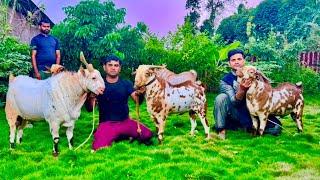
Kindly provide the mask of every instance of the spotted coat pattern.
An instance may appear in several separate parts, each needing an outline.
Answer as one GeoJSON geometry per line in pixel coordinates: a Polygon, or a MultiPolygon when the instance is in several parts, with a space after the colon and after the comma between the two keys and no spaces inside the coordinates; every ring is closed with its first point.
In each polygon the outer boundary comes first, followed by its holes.
{"type": "Polygon", "coordinates": [[[239,84],[243,79],[251,79],[252,83],[247,91],[246,96],[246,102],[253,121],[253,127],[261,136],[263,133],[267,122],[267,118],[270,114],[278,116],[282,116],[290,114],[292,118],[296,123],[299,132],[303,131],[302,114],[303,116],[304,99],[302,94],[302,90],[301,83],[294,84],[286,83],[280,84],[277,88],[272,88],[268,79],[259,71],[255,67],[251,66],[246,66],[237,72],[238,80],[239,84]],[[258,124],[260,127],[258,132],[258,124]]]}
{"type": "Polygon", "coordinates": [[[197,82],[192,81],[187,79],[179,84],[172,84],[165,79],[159,76],[157,72],[165,67],[160,66],[146,65],[140,65],[136,71],[135,84],[135,88],[145,87],[145,95],[147,106],[148,111],[153,119],[156,125],[158,133],[158,139],[160,143],[163,141],[163,136],[166,119],[170,113],[179,113],[189,111],[190,118],[191,124],[191,135],[194,135],[196,126],[197,125],[195,115],[196,114],[200,117],[202,125],[204,126],[206,137],[209,138],[209,127],[208,122],[206,118],[206,102],[205,89],[197,82]]]}

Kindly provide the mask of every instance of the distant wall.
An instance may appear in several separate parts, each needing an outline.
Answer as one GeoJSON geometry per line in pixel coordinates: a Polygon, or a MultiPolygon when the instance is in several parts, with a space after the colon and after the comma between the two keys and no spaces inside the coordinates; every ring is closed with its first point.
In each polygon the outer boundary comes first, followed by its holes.
{"type": "MultiPolygon", "coordinates": [[[[15,13],[12,24],[11,23],[12,29],[12,30],[11,34],[19,38],[21,41],[26,43],[29,44],[31,40],[31,38],[39,33],[38,27],[34,25],[29,24],[26,20],[25,16],[22,15],[22,14],[15,12],[15,13]]],[[[11,8],[9,8],[9,12],[11,12],[11,8]]]]}
{"type": "Polygon", "coordinates": [[[320,71],[320,52],[316,52],[310,51],[312,52],[304,52],[300,53],[300,61],[301,65],[306,66],[304,67],[309,67],[315,71],[319,73],[320,71]]]}

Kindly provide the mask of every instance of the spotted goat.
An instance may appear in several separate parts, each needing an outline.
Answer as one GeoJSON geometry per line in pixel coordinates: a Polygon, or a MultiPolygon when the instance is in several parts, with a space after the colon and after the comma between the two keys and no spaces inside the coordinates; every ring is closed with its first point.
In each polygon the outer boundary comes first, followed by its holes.
{"type": "Polygon", "coordinates": [[[302,83],[300,82],[295,84],[285,83],[280,84],[278,87],[274,88],[273,89],[268,78],[253,66],[246,66],[241,69],[237,71],[238,80],[239,84],[243,79],[251,79],[252,83],[247,91],[246,96],[246,102],[253,122],[254,134],[258,134],[263,135],[264,130],[267,122],[267,117],[270,115],[282,116],[290,114],[292,118],[296,123],[298,130],[298,132],[302,132],[303,128],[302,117],[303,114],[304,100],[302,93],[302,83]],[[258,125],[260,126],[258,131],[258,125]]]}
{"type": "Polygon", "coordinates": [[[199,117],[204,128],[207,139],[210,139],[208,122],[206,118],[206,108],[207,108],[205,92],[205,88],[200,85],[200,81],[195,82],[196,72],[194,71],[187,72],[179,74],[185,78],[175,77],[173,73],[163,72],[167,70],[164,66],[144,65],[140,65],[136,71],[135,82],[135,88],[138,89],[144,88],[145,92],[145,96],[147,105],[147,109],[156,125],[159,143],[163,143],[163,138],[166,119],[170,113],[178,112],[179,113],[189,111],[191,126],[191,135],[195,135],[195,129],[197,125],[196,120],[196,113],[199,117]],[[171,77],[171,81],[167,81],[169,73],[171,77]]]}

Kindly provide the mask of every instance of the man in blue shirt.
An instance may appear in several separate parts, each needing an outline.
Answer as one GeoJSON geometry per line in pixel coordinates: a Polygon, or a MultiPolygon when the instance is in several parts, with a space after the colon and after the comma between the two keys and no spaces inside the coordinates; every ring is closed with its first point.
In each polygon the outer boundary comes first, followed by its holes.
{"type": "MultiPolygon", "coordinates": [[[[215,100],[214,110],[215,124],[215,128],[218,133],[218,137],[221,139],[225,139],[226,131],[227,129],[231,129],[235,130],[241,128],[251,131],[252,129],[252,120],[246,105],[246,92],[251,84],[251,80],[247,79],[239,84],[237,81],[236,70],[243,67],[245,64],[245,56],[243,51],[239,49],[235,49],[228,52],[228,61],[231,71],[223,77],[223,78],[220,82],[220,95],[219,93],[215,100]]],[[[281,132],[281,123],[275,116],[271,115],[267,118],[273,122],[268,121],[265,132],[274,135],[279,135],[281,132]],[[278,124],[276,125],[272,123],[278,124]]]]}
{"type": "MultiPolygon", "coordinates": [[[[119,75],[121,68],[121,60],[116,56],[109,56],[102,59],[103,68],[106,73],[105,84],[106,87],[104,93],[96,98],[98,102],[99,112],[99,125],[94,135],[94,140],[92,146],[93,150],[97,150],[106,147],[110,146],[113,142],[123,138],[131,138],[139,140],[140,142],[149,143],[152,137],[152,133],[146,126],[141,123],[134,120],[129,117],[129,113],[128,100],[130,95],[136,103],[139,99],[138,96],[139,92],[134,90],[133,85],[129,80],[120,79],[119,75]]],[[[91,111],[95,101],[94,97],[90,97],[87,99],[86,106],[88,111],[91,111]]]]}
{"type": "Polygon", "coordinates": [[[46,67],[50,68],[52,64],[60,64],[60,49],[58,40],[54,37],[49,34],[51,29],[51,27],[50,22],[49,22],[45,20],[41,20],[38,25],[39,25],[40,34],[32,38],[30,46],[31,46],[32,51],[31,53],[32,65],[34,73],[33,76],[38,79],[45,79],[49,77],[50,75],[44,72],[48,69],[46,67]]]}

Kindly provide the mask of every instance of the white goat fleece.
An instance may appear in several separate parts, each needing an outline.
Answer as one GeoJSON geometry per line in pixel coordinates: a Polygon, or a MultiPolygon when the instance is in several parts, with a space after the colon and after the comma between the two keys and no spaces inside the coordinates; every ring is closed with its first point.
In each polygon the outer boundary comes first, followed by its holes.
{"type": "MultiPolygon", "coordinates": [[[[44,119],[49,123],[51,132],[54,142],[57,145],[59,138],[59,128],[61,124],[66,127],[68,127],[67,132],[67,136],[69,143],[69,148],[72,149],[72,140],[75,121],[79,118],[81,112],[81,108],[86,99],[87,93],[89,90],[96,93],[99,88],[105,88],[104,82],[98,70],[90,72],[86,69],[82,69],[77,72],[62,72],[45,80],[39,80],[31,78],[30,77],[21,75],[16,77],[11,77],[7,94],[6,105],[5,109],[8,122],[10,129],[10,141],[11,145],[14,145],[15,133],[16,128],[18,128],[17,139],[16,138],[17,143],[20,143],[25,123],[25,120],[37,121],[38,120],[44,119]],[[20,116],[23,122],[21,126],[19,126],[17,120],[20,116]]],[[[56,148],[54,146],[54,152],[58,153],[56,148]]]]}

